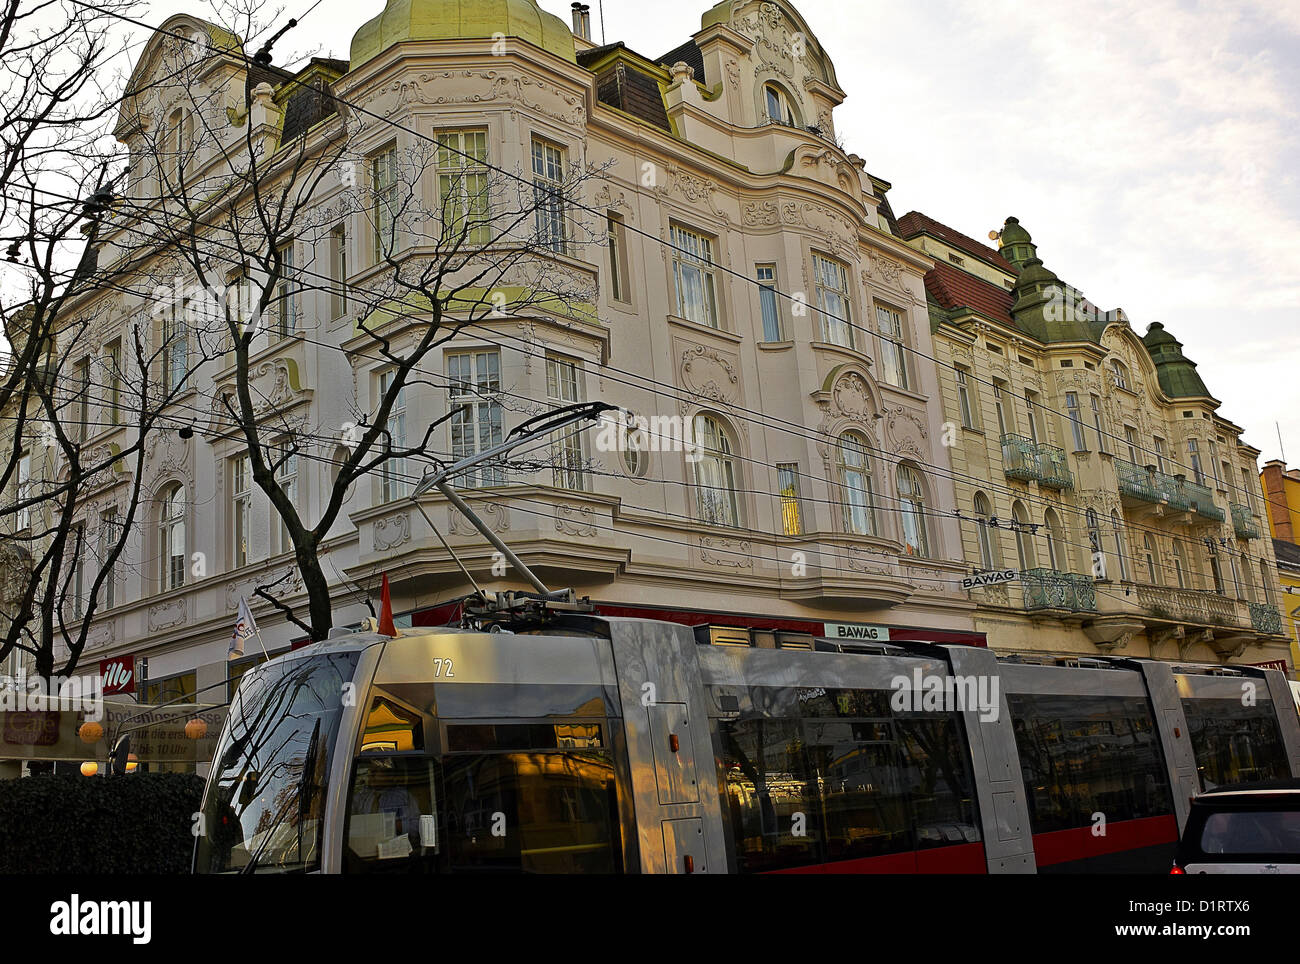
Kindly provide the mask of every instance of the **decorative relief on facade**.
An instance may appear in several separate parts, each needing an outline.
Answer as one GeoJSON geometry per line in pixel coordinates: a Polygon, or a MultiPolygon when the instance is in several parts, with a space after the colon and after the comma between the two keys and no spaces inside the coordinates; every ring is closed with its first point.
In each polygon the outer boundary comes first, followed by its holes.
{"type": "Polygon", "coordinates": [[[700,536],[701,551],[700,555],[701,561],[707,564],[721,567],[739,569],[752,569],[751,543],[747,540],[710,536],[700,536]]]}
{"type": "MultiPolygon", "coordinates": [[[[903,279],[903,266],[891,259],[873,252],[870,257],[870,265],[871,275],[878,279],[884,285],[897,288],[901,291],[906,291],[906,285],[903,279]]],[[[867,276],[864,272],[864,284],[869,284],[867,276]]]]}
{"type": "Polygon", "coordinates": [[[693,204],[706,203],[714,215],[725,222],[730,223],[728,216],[717,204],[715,197],[716,185],[708,179],[683,171],[675,162],[668,162],[665,166],[666,182],[655,189],[658,196],[662,199],[666,198],[675,191],[681,194],[685,199],[693,204]]]}
{"type": "MultiPolygon", "coordinates": [[[[508,510],[506,506],[491,502],[475,502],[473,508],[492,531],[500,532],[510,529],[508,510]]],[[[449,506],[449,532],[459,535],[479,535],[478,531],[454,506],[449,506]]]]}
{"type": "Polygon", "coordinates": [[[97,650],[113,644],[115,637],[115,623],[112,619],[97,623],[88,631],[85,642],[85,651],[97,650]]]}
{"type": "Polygon", "coordinates": [[[848,570],[865,574],[882,575],[892,578],[898,578],[899,574],[896,569],[888,565],[882,564],[880,556],[857,545],[848,545],[840,548],[848,570]]]}
{"type": "Polygon", "coordinates": [[[818,235],[846,260],[856,261],[858,256],[857,246],[858,242],[857,231],[846,218],[818,204],[788,200],[746,201],[742,208],[742,223],[748,227],[776,226],[781,225],[805,229],[818,235]]]}
{"type": "Polygon", "coordinates": [[[555,510],[555,526],[557,531],[570,535],[585,538],[598,538],[599,532],[593,521],[594,513],[590,506],[577,506],[566,504],[558,504],[555,510]]]}
{"type": "Polygon", "coordinates": [[[738,87],[740,78],[739,66],[736,60],[729,58],[725,65],[725,67],[728,83],[734,88],[738,87]]]}
{"type": "Polygon", "coordinates": [[[225,588],[226,609],[234,612],[241,598],[248,600],[251,607],[257,590],[261,588],[269,595],[280,598],[301,590],[304,585],[295,565],[288,565],[275,568],[253,576],[249,576],[228,582],[225,588]]]}
{"type": "Polygon", "coordinates": [[[372,528],[372,536],[374,548],[378,551],[388,551],[408,541],[411,537],[411,521],[409,513],[404,512],[388,517],[379,519],[374,522],[372,528]]]}
{"type": "Polygon", "coordinates": [[[389,117],[405,106],[416,104],[439,106],[449,105],[503,103],[514,107],[522,107],[585,132],[587,119],[585,106],[581,99],[551,83],[522,73],[463,69],[420,74],[417,80],[395,80],[385,88],[392,98],[392,103],[376,112],[389,117]],[[460,93],[436,94],[432,92],[466,86],[465,81],[481,81],[476,91],[460,93]]]}
{"type": "Polygon", "coordinates": [[[692,345],[682,352],[680,367],[680,381],[683,386],[696,397],[726,404],[737,401],[739,383],[736,368],[728,358],[716,351],[701,345],[692,345]]]}
{"type": "Polygon", "coordinates": [[[928,439],[924,414],[902,406],[894,407],[885,406],[881,411],[884,418],[886,442],[895,453],[921,459],[925,457],[925,451],[916,439],[928,439]]]}
{"type": "Polygon", "coordinates": [[[156,481],[165,475],[178,476],[183,480],[192,500],[193,492],[193,475],[190,463],[190,445],[173,432],[150,433],[145,442],[144,476],[149,481],[148,487],[151,491],[156,481]]]}
{"type": "Polygon", "coordinates": [[[148,625],[150,633],[167,629],[185,622],[187,607],[185,597],[181,596],[165,602],[151,606],[148,611],[148,625]]]}
{"type": "Polygon", "coordinates": [[[807,148],[798,148],[796,154],[804,152],[797,162],[801,168],[808,169],[820,180],[838,185],[845,192],[853,191],[857,178],[851,166],[834,150],[826,148],[819,151],[807,148]]]}
{"type": "Polygon", "coordinates": [[[609,209],[620,209],[628,213],[629,221],[634,212],[633,206],[627,199],[625,192],[612,189],[608,183],[602,185],[593,198],[594,206],[609,209]]]}

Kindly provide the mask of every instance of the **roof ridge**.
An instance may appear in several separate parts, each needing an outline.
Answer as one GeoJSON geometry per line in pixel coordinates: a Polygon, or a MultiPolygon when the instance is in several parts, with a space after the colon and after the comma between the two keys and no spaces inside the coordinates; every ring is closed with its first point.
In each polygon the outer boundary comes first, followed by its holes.
{"type": "Polygon", "coordinates": [[[1018,273],[1017,269],[996,250],[919,211],[913,210],[897,219],[901,231],[905,240],[912,236],[929,231],[950,244],[1014,276],[1018,273]]]}

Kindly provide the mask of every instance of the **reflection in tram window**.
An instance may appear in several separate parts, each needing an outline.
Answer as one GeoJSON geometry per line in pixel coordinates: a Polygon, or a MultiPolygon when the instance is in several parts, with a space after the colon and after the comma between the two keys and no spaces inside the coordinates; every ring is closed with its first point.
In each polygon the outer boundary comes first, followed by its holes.
{"type": "Polygon", "coordinates": [[[1290,766],[1282,743],[1272,700],[1260,696],[1254,706],[1244,706],[1239,699],[1183,699],[1183,707],[1203,788],[1208,790],[1225,784],[1291,778],[1290,766]]]}
{"type": "Polygon", "coordinates": [[[433,760],[421,756],[387,757],[374,756],[358,760],[350,795],[345,860],[350,870],[410,872],[429,868],[438,851],[437,798],[433,760]]]}
{"type": "Polygon", "coordinates": [[[760,717],[718,722],[715,746],[725,790],[724,818],[729,824],[736,868],[741,872],[757,872],[899,854],[905,861],[887,869],[907,869],[911,851],[980,842],[974,791],[962,729],[954,715],[933,713],[891,714],[886,691],[751,688],[751,704],[760,717]],[[767,715],[778,707],[796,711],[801,719],[778,719],[767,715]]]}
{"type": "Polygon", "coordinates": [[[1023,774],[1032,831],[1038,833],[1092,826],[1094,813],[1103,813],[1108,823],[1171,814],[1172,808],[1165,762],[1148,704],[1144,699],[1112,697],[1009,694],[1007,698],[1023,774]]]}
{"type": "Polygon", "coordinates": [[[407,751],[424,749],[423,720],[418,713],[390,698],[380,695],[375,698],[367,715],[361,746],[361,753],[407,751]]]}

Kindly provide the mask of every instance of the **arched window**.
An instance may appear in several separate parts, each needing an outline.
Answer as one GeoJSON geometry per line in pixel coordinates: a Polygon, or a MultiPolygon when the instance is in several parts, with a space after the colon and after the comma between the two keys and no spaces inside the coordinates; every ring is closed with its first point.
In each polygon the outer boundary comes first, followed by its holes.
{"type": "Polygon", "coordinates": [[[782,89],[775,84],[769,83],[764,86],[764,95],[765,123],[772,123],[795,127],[800,126],[798,119],[788,97],[782,89]]]}
{"type": "Polygon", "coordinates": [[[1022,503],[1018,501],[1013,504],[1012,510],[1016,539],[1018,559],[1021,570],[1026,570],[1036,568],[1036,557],[1031,537],[1031,524],[1027,513],[1022,503]]]}
{"type": "Polygon", "coordinates": [[[161,558],[160,565],[160,586],[163,591],[177,588],[184,585],[187,559],[186,536],[186,505],[183,488],[178,482],[165,489],[161,496],[160,533],[161,558]]]}
{"type": "Polygon", "coordinates": [[[1179,589],[1184,589],[1188,588],[1188,570],[1184,550],[1180,540],[1175,539],[1173,543],[1173,561],[1176,578],[1179,589]]]}
{"type": "Polygon", "coordinates": [[[1065,570],[1065,558],[1063,541],[1061,536],[1060,521],[1055,511],[1049,508],[1045,514],[1045,530],[1047,546],[1049,568],[1056,571],[1061,572],[1065,570]]]}
{"type": "Polygon", "coordinates": [[[977,518],[977,537],[982,568],[988,571],[998,566],[997,560],[996,543],[989,522],[991,515],[991,508],[987,497],[981,492],[976,492],[974,499],[974,507],[977,518]]]}
{"type": "Polygon", "coordinates": [[[1130,580],[1131,576],[1126,555],[1124,542],[1125,538],[1122,522],[1117,511],[1112,511],[1111,516],[1112,527],[1121,580],[1126,581],[1130,580]]]}
{"type": "Polygon", "coordinates": [[[904,543],[910,554],[926,557],[930,555],[923,486],[919,473],[909,466],[899,465],[897,472],[897,486],[900,503],[900,518],[904,543]]]}
{"type": "Polygon", "coordinates": [[[698,456],[695,466],[697,506],[701,521],[713,525],[736,527],[740,524],[736,485],[736,471],[732,444],[725,430],[717,420],[707,415],[696,415],[693,425],[694,438],[698,456]]]}
{"type": "Polygon", "coordinates": [[[837,449],[845,532],[874,536],[877,532],[874,505],[874,492],[865,439],[856,433],[850,432],[840,437],[837,449]]]}
{"type": "Polygon", "coordinates": [[[1118,359],[1111,359],[1111,370],[1112,380],[1115,386],[1121,389],[1129,389],[1128,371],[1123,362],[1118,359]]]}
{"type": "Polygon", "coordinates": [[[1273,588],[1268,567],[1267,560],[1262,558],[1259,565],[1260,571],[1261,584],[1263,588],[1264,600],[1266,604],[1271,606],[1275,604],[1273,588]]]}
{"type": "Polygon", "coordinates": [[[1159,572],[1159,559],[1157,550],[1150,534],[1146,533],[1143,537],[1143,547],[1144,563],[1148,578],[1148,582],[1152,585],[1160,585],[1159,572]]]}

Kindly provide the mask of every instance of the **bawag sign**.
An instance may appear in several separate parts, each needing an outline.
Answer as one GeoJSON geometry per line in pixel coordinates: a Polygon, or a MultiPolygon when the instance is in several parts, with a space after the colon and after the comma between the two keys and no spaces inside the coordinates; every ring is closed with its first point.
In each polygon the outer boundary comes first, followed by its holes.
{"type": "Polygon", "coordinates": [[[1018,580],[1020,576],[1019,570],[1007,569],[982,572],[963,578],[961,584],[963,591],[978,587],[987,586],[1018,580]]]}

